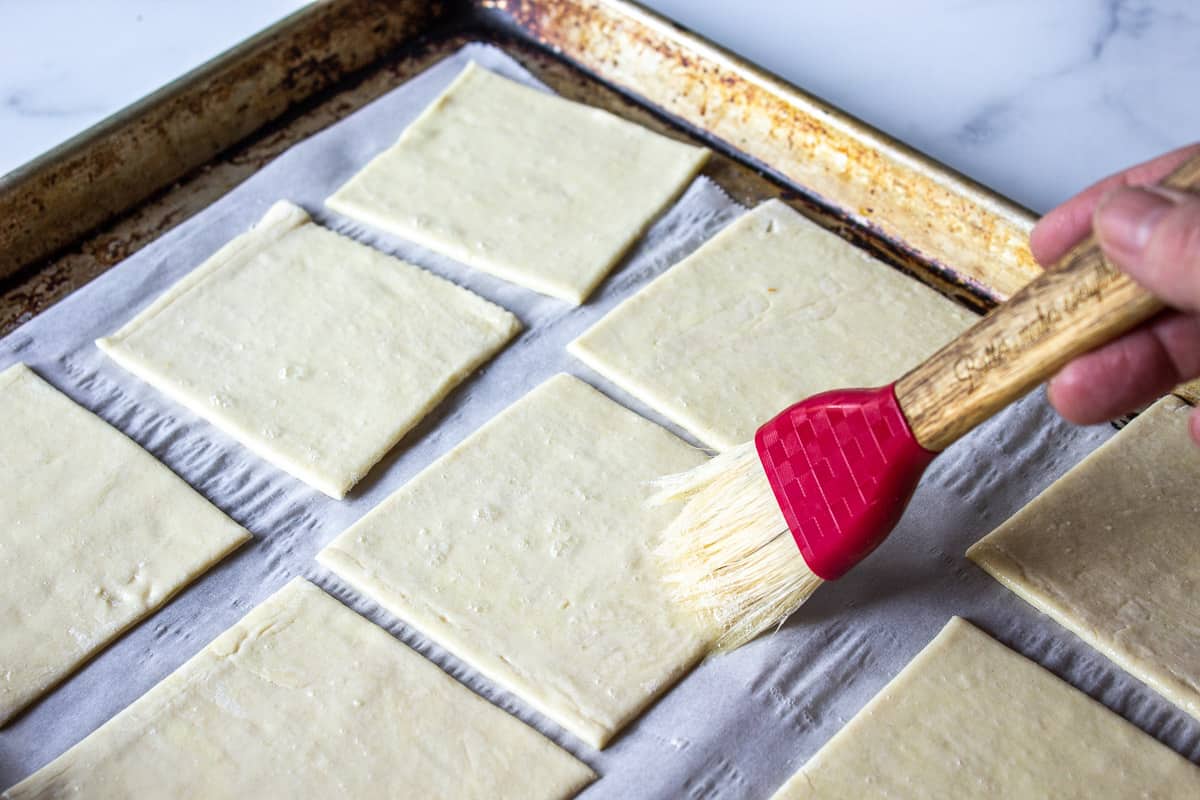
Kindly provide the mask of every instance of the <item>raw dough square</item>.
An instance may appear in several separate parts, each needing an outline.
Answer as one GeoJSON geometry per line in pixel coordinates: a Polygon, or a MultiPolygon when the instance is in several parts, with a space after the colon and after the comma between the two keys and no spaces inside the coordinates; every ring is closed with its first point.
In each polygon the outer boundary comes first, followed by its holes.
{"type": "Polygon", "coordinates": [[[669,139],[607,112],[516,83],[471,63],[398,139],[328,199],[327,206],[337,212],[444,253],[464,263],[539,292],[579,304],[703,166],[709,151],[669,139]]]}
{"type": "Polygon", "coordinates": [[[750,439],[759,426],[787,406],[815,393],[835,388],[879,386],[893,381],[971,324],[975,317],[923,284],[875,260],[807,220],[781,202],[770,200],[748,213],[618,307],[571,344],[568,351],[714,448],[724,449],[750,439]]]}
{"type": "Polygon", "coordinates": [[[1057,800],[1109,798],[1166,798],[1200,797],[1200,771],[1187,760],[1038,665],[1008,649],[956,616],[920,654],[840,731],[775,795],[774,800],[869,798],[957,798],[1053,798],[1057,800]]]}
{"type": "Polygon", "coordinates": [[[2,795],[7,800],[73,796],[93,798],[360,798],[521,798],[551,800],[570,797],[594,778],[592,771],[532,729],[478,697],[410,649],[302,579],[295,579],[125,710],[46,767],[2,795]]]}
{"type": "Polygon", "coordinates": [[[278,202],[252,231],[237,237],[115,333],[96,344],[128,370],[212,422],[269,461],[331,497],[340,498],[457,384],[500,349],[521,327],[512,314],[439,277],[311,223],[308,214],[289,202],[278,202]]]}
{"type": "Polygon", "coordinates": [[[0,439],[0,605],[0,726],[46,692],[127,629],[158,607],[250,536],[134,442],[54,389],[21,363],[0,373],[0,415],[6,432],[0,439]]]}
{"type": "Polygon", "coordinates": [[[992,533],[970,548],[968,556],[1013,592],[1066,627],[1195,718],[1200,719],[1200,534],[1199,517],[1200,454],[1188,435],[1189,405],[1171,396],[1159,401],[992,533]]]}
{"type": "Polygon", "coordinates": [[[704,457],[666,431],[628,411],[574,377],[559,375],[542,384],[409,482],[320,553],[317,560],[594,747],[600,747],[694,664],[705,652],[708,640],[698,622],[671,605],[650,551],[673,511],[645,507],[648,479],[696,466],[704,457]]]}

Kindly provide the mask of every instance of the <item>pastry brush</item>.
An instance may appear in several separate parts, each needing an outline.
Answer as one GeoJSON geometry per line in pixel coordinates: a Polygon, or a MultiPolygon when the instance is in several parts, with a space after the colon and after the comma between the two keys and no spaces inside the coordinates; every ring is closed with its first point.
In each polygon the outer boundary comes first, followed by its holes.
{"type": "MultiPolygon", "coordinates": [[[[1091,236],[1005,302],[894,383],[880,388],[839,390],[819,394],[787,408],[758,429],[753,441],[733,448],[690,471],[660,479],[653,503],[684,502],[657,549],[674,597],[717,625],[717,648],[732,649],[781,624],[824,582],[837,579],[875,549],[896,524],[924,471],[939,452],[1059,370],[1067,361],[1124,333],[1161,310],[1163,304],[1108,263],[1091,236]]],[[[1200,188],[1200,156],[1177,169],[1162,185],[1179,189],[1200,188]]]]}

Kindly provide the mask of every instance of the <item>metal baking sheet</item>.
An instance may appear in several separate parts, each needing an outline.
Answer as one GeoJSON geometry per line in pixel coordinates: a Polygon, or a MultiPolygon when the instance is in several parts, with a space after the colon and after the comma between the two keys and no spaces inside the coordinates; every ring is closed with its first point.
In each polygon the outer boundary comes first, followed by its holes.
{"type": "Polygon", "coordinates": [[[255,540],[131,631],[0,733],[0,786],[8,785],[51,759],[130,703],[295,574],[305,576],[424,654],[480,694],[533,725],[593,767],[601,778],[582,795],[587,798],[767,797],[922,647],[952,614],[962,615],[1065,678],[1191,759],[1200,760],[1200,726],[995,583],[963,558],[966,548],[1111,434],[1110,427],[1079,429],[1062,424],[1036,393],[939,457],[895,535],[851,577],[825,588],[783,629],[732,654],[707,660],[600,752],[587,747],[319,568],[312,559],[318,549],[426,465],[546,377],[563,370],[578,374],[624,404],[665,425],[663,418],[567,357],[566,342],[745,210],[709,179],[698,179],[586,306],[573,308],[484,275],[394,238],[376,234],[322,210],[322,199],[399,134],[408,121],[455,75],[468,56],[511,77],[533,80],[517,63],[495,48],[474,45],[281,156],[231,193],[0,342],[0,368],[21,359],[73,398],[123,430],[253,532],[255,540]],[[528,328],[519,340],[455,392],[344,503],[329,500],[253,456],[232,440],[107,361],[92,345],[252,221],[280,196],[300,202],[324,224],[438,272],[517,312],[528,328]]]}

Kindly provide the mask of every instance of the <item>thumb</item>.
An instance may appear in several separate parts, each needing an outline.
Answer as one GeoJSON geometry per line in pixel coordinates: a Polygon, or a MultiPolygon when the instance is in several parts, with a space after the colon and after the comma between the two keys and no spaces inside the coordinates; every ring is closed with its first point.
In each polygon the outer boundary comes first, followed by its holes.
{"type": "Polygon", "coordinates": [[[1200,312],[1200,196],[1160,187],[1122,187],[1114,190],[1102,199],[1094,214],[1093,225],[1097,239],[1108,258],[1123,271],[1170,306],[1185,311],[1200,312]]]}

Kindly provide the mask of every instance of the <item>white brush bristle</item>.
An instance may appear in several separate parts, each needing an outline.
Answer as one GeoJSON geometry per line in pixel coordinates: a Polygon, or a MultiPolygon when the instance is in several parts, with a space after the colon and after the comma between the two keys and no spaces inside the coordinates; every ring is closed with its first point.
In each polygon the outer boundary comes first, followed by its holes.
{"type": "Polygon", "coordinates": [[[779,627],[823,583],[806,565],[789,531],[767,479],[753,441],[724,452],[691,471],[658,479],[652,505],[684,502],[679,514],[665,531],[656,552],[664,565],[665,576],[674,598],[714,624],[717,630],[717,649],[731,650],[748,642],[766,630],[779,627]]]}

